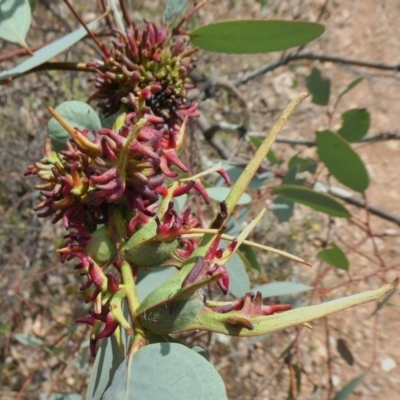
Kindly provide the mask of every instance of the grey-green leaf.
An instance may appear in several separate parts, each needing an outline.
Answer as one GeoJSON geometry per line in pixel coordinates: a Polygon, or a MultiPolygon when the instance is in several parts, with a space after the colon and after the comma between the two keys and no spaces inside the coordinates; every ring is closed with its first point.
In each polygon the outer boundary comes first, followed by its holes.
{"type": "Polygon", "coordinates": [[[365,109],[352,109],[347,111],[342,114],[342,127],[337,131],[340,135],[350,142],[356,142],[361,140],[367,133],[369,129],[370,125],[370,113],[365,109]]]}
{"type": "Polygon", "coordinates": [[[347,398],[362,381],[365,375],[366,374],[361,374],[352,380],[337,393],[333,399],[334,400],[343,400],[347,398]]]}
{"type": "Polygon", "coordinates": [[[96,356],[86,394],[86,400],[101,400],[106,389],[110,386],[113,381],[116,371],[123,361],[123,359],[120,353],[116,339],[113,334],[113,336],[106,338],[101,341],[101,344],[96,356]]]}
{"type": "Polygon", "coordinates": [[[314,174],[317,168],[317,164],[316,161],[311,158],[307,157],[308,158],[303,158],[296,155],[290,159],[288,166],[289,170],[295,167],[297,167],[297,172],[301,172],[308,171],[314,174]]]}
{"type": "Polygon", "coordinates": [[[328,195],[314,191],[314,190],[296,185],[282,185],[279,187],[272,188],[272,193],[280,196],[284,198],[310,207],[317,211],[319,211],[336,217],[347,218],[351,216],[348,210],[339,202],[332,197],[328,195]]]}
{"type": "Polygon", "coordinates": [[[193,44],[205,50],[223,53],[242,54],[264,53],[284,50],[303,45],[317,38],[324,32],[324,28],[321,24],[299,21],[259,20],[237,20],[233,21],[224,21],[202,26],[190,33],[190,39],[193,44]]]}
{"type": "Polygon", "coordinates": [[[312,95],[312,103],[323,106],[327,105],[329,103],[330,93],[330,80],[323,77],[319,69],[314,67],[310,75],[306,80],[307,84],[307,88],[312,95]]]}
{"type": "Polygon", "coordinates": [[[19,44],[23,47],[28,47],[25,41],[26,35],[29,29],[31,22],[31,8],[28,0],[2,0],[0,3],[0,38],[10,42],[19,44]]]}
{"type": "Polygon", "coordinates": [[[335,242],[332,242],[332,248],[322,250],[318,253],[318,257],[320,258],[329,264],[339,269],[347,271],[349,270],[349,262],[345,254],[341,249],[341,248],[337,246],[335,242]]]}
{"type": "Polygon", "coordinates": [[[145,346],[135,353],[131,360],[123,362],[117,371],[111,386],[104,395],[103,400],[123,400],[127,399],[144,400],[152,399],[175,400],[185,400],[189,399],[204,400],[226,400],[227,398],[223,381],[212,365],[203,357],[185,346],[175,343],[156,343],[145,346]],[[128,369],[128,361],[130,364],[128,369]]]}
{"type": "MultiPolygon", "coordinates": [[[[231,190],[230,188],[222,187],[214,187],[212,188],[207,188],[206,190],[210,197],[210,198],[219,202],[226,200],[227,197],[231,190]]],[[[251,203],[252,200],[249,194],[245,193],[244,192],[237,203],[237,205],[243,205],[251,203]]]]}
{"type": "Polygon", "coordinates": [[[263,298],[273,297],[286,295],[290,295],[306,291],[313,289],[313,288],[307,285],[301,283],[295,282],[274,282],[270,283],[264,284],[252,288],[252,292],[256,292],[261,291],[263,298]]]}
{"type": "Polygon", "coordinates": [[[17,334],[14,336],[17,341],[24,345],[33,346],[40,346],[44,344],[42,340],[36,337],[31,335],[21,334],[17,334]]]}
{"type": "MultiPolygon", "coordinates": [[[[137,291],[139,299],[142,301],[152,292],[162,285],[164,283],[174,276],[177,272],[176,268],[170,267],[159,267],[161,268],[152,269],[141,279],[137,285],[137,291]]],[[[145,273],[144,269],[140,269],[145,273]]]]}
{"type": "MultiPolygon", "coordinates": [[[[29,71],[34,68],[48,61],[55,56],[67,49],[87,35],[87,31],[82,27],[64,36],[52,43],[37,50],[32,57],[30,57],[14,68],[0,73],[0,82],[10,77],[13,77],[29,71]]],[[[93,29],[98,22],[94,21],[88,24],[89,29],[93,29]]]]}
{"type": "Polygon", "coordinates": [[[246,293],[250,291],[250,283],[246,269],[244,264],[239,256],[235,253],[232,257],[226,264],[227,269],[229,274],[230,281],[229,286],[229,291],[234,297],[239,298],[243,296],[246,293]]]}
{"type": "Polygon", "coordinates": [[[355,151],[351,147],[345,139],[331,131],[325,130],[326,131],[316,132],[317,151],[320,158],[324,163],[332,175],[341,183],[358,192],[363,192],[368,188],[369,182],[368,174],[363,162],[355,151]]]}
{"type": "Polygon", "coordinates": [[[52,394],[46,393],[41,393],[39,396],[39,400],[81,400],[83,399],[82,395],[81,395],[77,393],[50,393],[52,394]]]}
{"type": "MultiPolygon", "coordinates": [[[[71,125],[75,128],[83,129],[87,129],[90,131],[101,129],[101,122],[99,117],[94,109],[86,103],[84,102],[72,100],[73,101],[67,101],[57,106],[55,110],[71,125]]],[[[53,149],[57,152],[66,148],[66,142],[70,137],[67,131],[52,117],[48,124],[48,133],[52,143],[53,149]]]]}
{"type": "Polygon", "coordinates": [[[165,13],[164,11],[163,18],[163,22],[164,24],[168,24],[172,22],[182,11],[186,5],[188,1],[189,0],[169,0],[166,6],[165,13]]]}

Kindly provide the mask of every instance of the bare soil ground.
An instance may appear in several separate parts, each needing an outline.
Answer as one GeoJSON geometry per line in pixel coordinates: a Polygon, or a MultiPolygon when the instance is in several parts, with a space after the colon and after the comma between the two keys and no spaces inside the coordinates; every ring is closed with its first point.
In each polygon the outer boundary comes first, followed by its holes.
{"type": "MultiPolygon", "coordinates": [[[[62,228],[36,218],[31,209],[38,201],[31,181],[20,177],[27,165],[40,157],[46,132],[47,105],[56,105],[77,95],[82,101],[88,85],[85,77],[77,74],[42,73],[25,76],[0,89],[0,247],[0,338],[0,399],[37,399],[42,392],[83,392],[91,369],[80,344],[88,338],[88,329],[71,324],[74,318],[82,315],[78,278],[64,272],[69,269],[60,263],[55,251],[61,242],[62,228]],[[42,345],[24,345],[16,340],[17,333],[33,336],[43,341],[42,345]]],[[[299,328],[271,334],[257,343],[242,339],[214,336],[209,348],[212,359],[227,385],[229,399],[286,399],[294,378],[294,363],[303,369],[301,392],[294,395],[298,399],[332,399],[335,392],[356,376],[366,373],[363,381],[347,399],[398,399],[400,387],[400,298],[397,292],[383,309],[371,318],[376,303],[355,308],[313,323],[314,330],[299,328]],[[336,346],[344,340],[355,359],[350,366],[339,353],[336,346]],[[291,353],[282,357],[282,352],[295,340],[291,353]],[[312,398],[316,386],[319,394],[312,398]]],[[[341,220],[329,226],[328,219],[299,206],[291,222],[278,225],[271,216],[258,234],[267,238],[269,245],[278,245],[314,262],[311,270],[294,265],[276,264],[285,270],[271,269],[269,277],[284,275],[286,279],[297,280],[336,290],[316,292],[312,301],[316,302],[374,288],[400,275],[400,227],[392,222],[373,216],[367,217],[365,210],[349,207],[354,216],[369,223],[369,230],[378,236],[373,241],[356,225],[341,220]],[[351,264],[349,274],[328,267],[316,259],[321,243],[329,236],[345,249],[351,264]]],[[[399,132],[400,118],[399,106],[400,86],[398,72],[324,62],[300,60],[286,66],[282,66],[239,87],[251,113],[251,130],[266,133],[279,113],[295,95],[305,90],[305,78],[316,65],[332,82],[330,107],[319,107],[307,100],[298,108],[282,135],[294,138],[314,138],[314,131],[341,127],[340,113],[352,108],[367,108],[371,114],[370,135],[385,132],[399,132]],[[356,76],[364,76],[364,81],[343,98],[336,109],[331,108],[338,96],[356,76]]],[[[196,17],[199,24],[226,19],[249,18],[283,18],[315,21],[319,19],[328,28],[324,36],[306,47],[314,53],[391,65],[400,64],[400,4],[397,0],[330,0],[269,0],[263,9],[258,1],[215,1],[202,8],[196,17]]],[[[366,197],[369,202],[400,216],[400,141],[382,141],[355,146],[367,166],[371,181],[366,197]]],[[[233,56],[203,53],[199,58],[198,68],[211,76],[234,80],[277,58],[279,54],[247,56],[233,56]]],[[[57,18],[40,3],[32,30],[33,40],[39,42],[53,40],[53,32],[70,24],[65,9],[55,2],[52,8],[61,15],[57,18]]],[[[315,148],[276,144],[274,150],[283,161],[299,152],[304,156],[314,156],[315,148]]],[[[67,60],[87,59],[95,55],[89,42],[65,56],[67,60]]],[[[159,2],[148,2],[134,16],[152,18],[159,13],[159,2]]],[[[228,117],[213,103],[206,113],[212,118],[228,117]]],[[[1,43],[1,53],[14,47],[1,43]]],[[[245,152],[248,147],[245,141],[239,151],[245,152]]],[[[199,148],[210,151],[201,140],[199,148]]],[[[11,65],[4,61],[0,67],[6,69],[11,65]]],[[[327,171],[319,171],[322,180],[327,171]]],[[[271,199],[263,197],[268,205],[271,199]]]]}

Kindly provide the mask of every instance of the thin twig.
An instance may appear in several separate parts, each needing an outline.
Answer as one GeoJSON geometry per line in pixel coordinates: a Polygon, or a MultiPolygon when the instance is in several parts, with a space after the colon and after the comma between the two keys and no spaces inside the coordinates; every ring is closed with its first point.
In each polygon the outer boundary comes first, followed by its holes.
{"type": "Polygon", "coordinates": [[[286,65],[290,62],[296,60],[317,60],[323,62],[332,62],[336,63],[360,66],[370,68],[385,70],[396,71],[400,71],[400,64],[391,64],[377,63],[366,61],[362,61],[355,59],[344,58],[344,57],[320,55],[309,52],[292,52],[285,55],[279,59],[265,65],[245,75],[234,82],[236,86],[244,84],[258,77],[283,65],[286,65]]]}

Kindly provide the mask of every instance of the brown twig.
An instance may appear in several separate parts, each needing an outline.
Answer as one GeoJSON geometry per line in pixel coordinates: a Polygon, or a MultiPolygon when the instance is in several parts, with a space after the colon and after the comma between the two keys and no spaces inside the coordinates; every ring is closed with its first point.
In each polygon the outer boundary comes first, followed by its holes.
{"type": "Polygon", "coordinates": [[[279,59],[265,65],[249,73],[233,82],[237,86],[244,84],[268,72],[276,69],[281,66],[286,65],[291,61],[300,60],[316,60],[322,62],[331,62],[341,64],[353,65],[377,69],[393,71],[400,71],[400,64],[393,64],[393,65],[381,63],[376,63],[367,61],[363,61],[336,56],[328,56],[316,54],[309,52],[292,52],[285,55],[279,59]]]}

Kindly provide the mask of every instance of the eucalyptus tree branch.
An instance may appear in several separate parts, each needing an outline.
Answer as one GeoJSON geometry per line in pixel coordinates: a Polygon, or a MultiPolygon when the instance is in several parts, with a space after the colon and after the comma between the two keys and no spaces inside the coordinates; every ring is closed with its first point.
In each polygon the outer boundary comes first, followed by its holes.
{"type": "Polygon", "coordinates": [[[317,60],[323,62],[332,62],[340,64],[344,64],[353,65],[384,70],[396,71],[400,71],[400,64],[391,64],[377,63],[341,57],[321,55],[308,52],[292,52],[282,56],[281,58],[265,65],[249,73],[233,82],[237,86],[244,84],[255,78],[275,69],[283,65],[287,65],[291,61],[304,59],[309,60],[317,60]]]}
{"type": "MultiPolygon", "coordinates": [[[[362,198],[342,189],[334,187],[326,187],[326,185],[317,181],[306,180],[304,186],[311,188],[318,183],[323,186],[325,186],[327,191],[333,196],[339,198],[349,204],[362,208],[367,208],[370,213],[384,219],[394,223],[400,226],[400,216],[392,213],[380,207],[366,203],[362,198]]],[[[213,134],[205,137],[210,145],[216,150],[221,158],[227,160],[229,159],[238,166],[245,167],[249,164],[249,160],[242,157],[236,157],[232,158],[229,149],[220,141],[215,133],[217,133],[219,129],[215,127],[219,124],[211,125],[207,118],[200,112],[200,116],[196,121],[201,131],[210,133],[213,129],[213,134]]],[[[264,162],[259,166],[259,172],[271,172],[278,178],[283,179],[286,175],[288,171],[286,169],[273,167],[264,162]]],[[[370,137],[372,139],[381,136],[388,135],[388,133],[384,133],[370,137]]],[[[396,139],[400,139],[400,135],[396,135],[396,139]]],[[[280,142],[279,138],[275,142],[280,142]]],[[[311,145],[316,145],[313,141],[311,145]]],[[[303,143],[294,143],[297,144],[305,144],[303,143]]],[[[229,124],[226,125],[229,129],[229,124]]]]}

